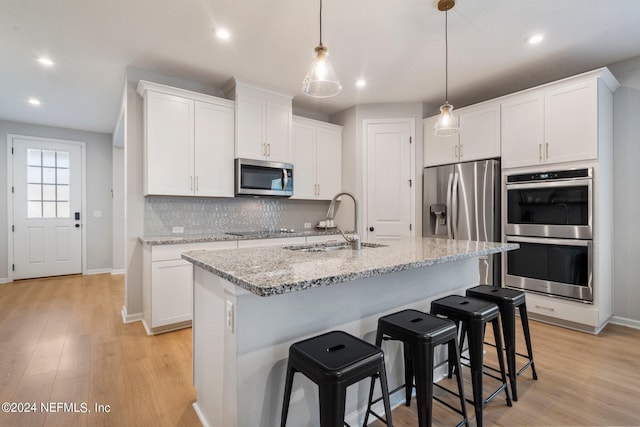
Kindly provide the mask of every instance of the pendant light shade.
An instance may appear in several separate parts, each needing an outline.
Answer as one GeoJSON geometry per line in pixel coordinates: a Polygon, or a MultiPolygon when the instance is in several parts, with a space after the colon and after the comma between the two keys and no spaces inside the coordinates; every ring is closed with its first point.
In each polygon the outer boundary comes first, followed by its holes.
{"type": "Polygon", "coordinates": [[[318,46],[314,50],[314,58],[310,67],[302,83],[302,89],[305,94],[312,97],[321,98],[331,97],[336,95],[341,91],[342,87],[334,70],[328,58],[329,54],[328,49],[322,43],[322,0],[320,0],[320,41],[318,46]]]}
{"type": "Polygon", "coordinates": [[[438,9],[445,12],[445,103],[440,108],[440,115],[434,127],[434,132],[436,136],[450,136],[458,134],[460,130],[457,119],[453,113],[453,106],[448,101],[448,16],[447,14],[448,10],[453,8],[455,4],[455,0],[440,0],[438,3],[438,9]]]}

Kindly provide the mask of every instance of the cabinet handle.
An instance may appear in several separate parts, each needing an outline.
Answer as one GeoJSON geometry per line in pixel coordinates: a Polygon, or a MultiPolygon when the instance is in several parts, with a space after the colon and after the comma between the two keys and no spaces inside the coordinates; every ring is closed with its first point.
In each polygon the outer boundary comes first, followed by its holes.
{"type": "Polygon", "coordinates": [[[550,158],[549,157],[549,143],[546,143],[546,159],[550,158]]]}
{"type": "Polygon", "coordinates": [[[458,146],[456,146],[458,145],[454,146],[454,160],[457,159],[458,159],[458,146]]]}
{"type": "Polygon", "coordinates": [[[317,193],[315,194],[320,195],[320,185],[318,184],[316,184],[317,189],[317,193]]]}
{"type": "Polygon", "coordinates": [[[267,155],[269,158],[271,154],[270,153],[270,144],[267,144],[267,155]]]}
{"type": "Polygon", "coordinates": [[[196,176],[195,179],[195,191],[199,191],[199,182],[198,178],[200,177],[196,176]]]}
{"type": "Polygon", "coordinates": [[[190,190],[193,191],[193,176],[190,176],[190,190]]]}
{"type": "Polygon", "coordinates": [[[542,162],[542,144],[539,144],[539,162],[542,162]]]}
{"type": "Polygon", "coordinates": [[[459,147],[459,155],[461,159],[463,156],[463,144],[460,144],[459,147]]]}
{"type": "Polygon", "coordinates": [[[262,153],[263,157],[266,157],[266,145],[264,142],[262,145],[262,153]]]}
{"type": "Polygon", "coordinates": [[[551,307],[548,307],[539,305],[535,305],[536,308],[541,309],[547,310],[550,311],[555,311],[555,309],[551,307]]]}

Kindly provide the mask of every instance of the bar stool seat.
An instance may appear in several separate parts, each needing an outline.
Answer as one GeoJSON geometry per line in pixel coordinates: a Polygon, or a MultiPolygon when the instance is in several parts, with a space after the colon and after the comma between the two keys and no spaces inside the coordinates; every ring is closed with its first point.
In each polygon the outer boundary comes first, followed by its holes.
{"type": "Polygon", "coordinates": [[[522,374],[522,372],[530,366],[534,380],[538,380],[533,357],[532,348],[526,304],[525,294],[523,291],[486,285],[480,285],[466,290],[466,296],[495,303],[499,308],[503,332],[508,372],[513,400],[518,401],[516,377],[522,374]],[[527,350],[527,355],[516,353],[516,308],[520,309],[519,310],[523,332],[527,350]],[[528,362],[518,371],[516,367],[516,355],[527,358],[528,362]]]}
{"type": "Polygon", "coordinates": [[[381,386],[386,418],[386,426],[392,427],[392,422],[383,351],[377,347],[342,331],[332,331],[327,333],[295,343],[290,346],[281,420],[281,427],[285,427],[291,394],[294,374],[299,371],[319,386],[320,423],[321,427],[340,427],[344,425],[345,400],[347,387],[368,377],[380,378],[381,386]]]}
{"type": "MultiPolygon", "coordinates": [[[[469,350],[469,357],[473,395],[473,401],[477,426],[482,427],[482,415],[483,407],[504,390],[508,407],[512,404],[508,389],[502,349],[502,341],[499,324],[499,310],[496,304],[482,300],[456,295],[451,295],[431,302],[431,314],[444,316],[461,325],[461,341],[468,334],[469,350]],[[485,329],[487,322],[491,322],[495,340],[498,346],[497,355],[500,368],[500,377],[496,377],[487,373],[484,373],[502,382],[501,386],[486,399],[483,398],[483,353],[485,329]]],[[[451,362],[449,368],[451,374],[451,362]]]]}
{"type": "MultiPolygon", "coordinates": [[[[459,350],[457,342],[457,328],[454,322],[412,309],[408,309],[379,318],[376,340],[376,345],[380,346],[383,340],[389,339],[402,341],[404,346],[405,372],[405,384],[397,389],[405,388],[406,400],[406,405],[410,406],[414,377],[415,383],[418,418],[418,427],[432,426],[432,406],[433,398],[463,416],[462,420],[458,425],[469,425],[466,410],[460,364],[459,350]],[[459,397],[460,401],[460,409],[453,407],[433,394],[433,387],[434,351],[436,347],[447,343],[450,360],[454,360],[457,368],[457,377],[458,394],[448,389],[435,384],[443,390],[459,397]]],[[[370,391],[369,402],[364,424],[367,425],[369,413],[376,415],[371,409],[373,386],[370,391]]]]}

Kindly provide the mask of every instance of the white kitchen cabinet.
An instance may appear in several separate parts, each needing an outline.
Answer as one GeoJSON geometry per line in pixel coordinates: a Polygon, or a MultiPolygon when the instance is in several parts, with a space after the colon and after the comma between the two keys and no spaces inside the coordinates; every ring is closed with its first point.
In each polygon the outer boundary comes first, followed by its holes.
{"type": "Polygon", "coordinates": [[[601,69],[502,98],[502,168],[530,166],[576,161],[598,160],[600,131],[610,132],[603,128],[599,112],[602,108],[611,108],[609,98],[604,91],[610,95],[619,85],[608,69],[601,69]]]}
{"type": "Polygon", "coordinates": [[[234,115],[234,102],[227,100],[144,81],[139,81],[138,92],[144,99],[144,195],[202,196],[233,197],[234,115]]]}
{"type": "Polygon", "coordinates": [[[299,117],[293,117],[292,160],[294,166],[294,194],[292,198],[297,199],[331,200],[333,196],[341,191],[342,185],[341,173],[342,167],[342,127],[335,125],[299,117]]]}
{"type": "Polygon", "coordinates": [[[191,326],[192,314],[193,264],[182,259],[181,254],[188,251],[204,249],[209,250],[230,249],[237,248],[237,240],[230,241],[151,246],[145,244],[143,252],[143,323],[148,334],[154,334],[191,326]]]}
{"type": "Polygon", "coordinates": [[[454,111],[459,123],[460,131],[458,135],[443,137],[434,135],[434,126],[439,116],[430,117],[423,120],[424,139],[424,166],[431,166],[500,157],[500,104],[496,102],[490,102],[463,108],[454,111]]]}
{"type": "Polygon", "coordinates": [[[235,157],[260,160],[267,160],[281,162],[290,162],[291,158],[290,149],[292,118],[292,96],[284,94],[233,78],[225,89],[226,95],[236,101],[235,128],[235,157]]]}

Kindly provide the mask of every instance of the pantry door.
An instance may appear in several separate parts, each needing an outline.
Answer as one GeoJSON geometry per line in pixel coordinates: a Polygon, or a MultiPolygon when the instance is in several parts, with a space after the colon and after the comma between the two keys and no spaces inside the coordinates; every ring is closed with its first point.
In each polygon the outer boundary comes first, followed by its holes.
{"type": "Polygon", "coordinates": [[[82,246],[83,238],[82,215],[83,175],[84,143],[78,142],[11,136],[12,163],[13,217],[13,258],[13,280],[42,277],[65,275],[82,273],[82,246]]]}
{"type": "Polygon", "coordinates": [[[415,190],[414,186],[415,176],[413,161],[415,154],[414,131],[415,127],[413,119],[401,119],[375,120],[364,120],[366,160],[364,191],[366,201],[364,205],[366,210],[364,217],[365,227],[362,234],[368,239],[396,239],[415,235],[414,222],[415,190]]]}

